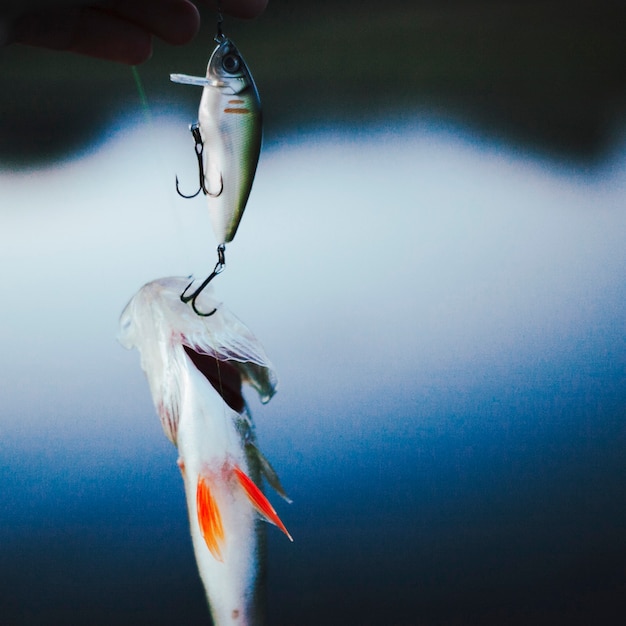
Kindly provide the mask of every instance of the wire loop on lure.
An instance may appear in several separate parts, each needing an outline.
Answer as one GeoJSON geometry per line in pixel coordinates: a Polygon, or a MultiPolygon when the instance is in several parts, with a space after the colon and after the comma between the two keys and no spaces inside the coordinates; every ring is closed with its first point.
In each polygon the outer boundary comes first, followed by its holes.
{"type": "Polygon", "coordinates": [[[193,280],[189,283],[180,296],[180,300],[184,303],[191,303],[192,309],[198,316],[205,317],[213,315],[218,310],[215,307],[210,313],[204,313],[199,310],[196,305],[197,298],[210,282],[225,269],[225,244],[220,244],[217,248],[218,260],[212,272],[193,293],[186,295],[187,292],[193,283],[193,280]]]}
{"type": "Polygon", "coordinates": [[[216,193],[212,193],[206,188],[203,161],[204,144],[201,136],[199,124],[195,123],[189,127],[195,142],[194,148],[198,164],[199,176],[199,188],[194,194],[186,195],[180,191],[178,176],[176,176],[176,190],[179,195],[187,200],[195,197],[202,191],[206,195],[213,197],[218,197],[223,192],[223,179],[220,173],[220,190],[216,193]]]}
{"type": "Polygon", "coordinates": [[[222,29],[223,17],[221,5],[221,1],[218,0],[217,5],[217,20],[216,35],[214,39],[218,43],[220,43],[226,39],[222,29]]]}

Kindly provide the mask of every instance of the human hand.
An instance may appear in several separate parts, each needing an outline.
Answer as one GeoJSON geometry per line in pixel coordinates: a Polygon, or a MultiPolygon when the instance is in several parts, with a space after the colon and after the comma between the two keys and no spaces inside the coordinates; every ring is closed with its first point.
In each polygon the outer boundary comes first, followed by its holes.
{"type": "MultiPolygon", "coordinates": [[[[59,2],[36,0],[32,2],[21,2],[12,12],[3,2],[0,6],[0,31],[4,25],[5,43],[21,43],[56,50],[63,50],[133,65],[138,64],[148,59],[152,53],[152,37],[156,36],[172,45],[181,45],[189,42],[196,34],[200,25],[200,17],[196,6],[188,0],[104,0],[100,2],[89,0],[67,0],[59,2]]],[[[243,18],[251,18],[261,14],[268,0],[222,0],[221,5],[224,13],[243,18]]],[[[217,2],[205,0],[208,5],[216,8],[217,2]]]]}

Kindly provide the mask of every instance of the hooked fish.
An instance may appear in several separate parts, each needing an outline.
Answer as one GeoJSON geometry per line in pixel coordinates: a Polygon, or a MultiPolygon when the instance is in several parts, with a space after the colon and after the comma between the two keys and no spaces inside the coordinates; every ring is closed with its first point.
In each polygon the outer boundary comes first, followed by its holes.
{"type": "Polygon", "coordinates": [[[271,364],[261,344],[244,324],[215,299],[210,285],[201,295],[203,307],[216,309],[212,316],[200,317],[178,296],[188,279],[174,277],[156,280],[143,286],[130,301],[121,315],[119,340],[125,348],[138,348],[156,409],[166,436],[178,449],[178,463],[184,482],[192,541],[198,567],[215,626],[258,624],[262,622],[262,600],[259,589],[261,561],[259,517],[274,524],[292,539],[276,512],[259,487],[261,475],[289,502],[276,473],[256,445],[253,422],[242,393],[242,382],[248,383],[258,392],[262,402],[268,402],[276,391],[277,380],[271,364]]]}
{"type": "Polygon", "coordinates": [[[247,203],[252,186],[260,153],[262,137],[262,117],[260,100],[256,86],[249,69],[234,43],[228,38],[221,34],[216,38],[217,44],[209,60],[205,77],[198,77],[181,74],[171,74],[170,78],[173,82],[203,87],[198,113],[198,124],[190,126],[196,142],[195,148],[200,172],[200,188],[193,197],[201,190],[207,196],[212,226],[219,245],[233,240],[247,203]]]}

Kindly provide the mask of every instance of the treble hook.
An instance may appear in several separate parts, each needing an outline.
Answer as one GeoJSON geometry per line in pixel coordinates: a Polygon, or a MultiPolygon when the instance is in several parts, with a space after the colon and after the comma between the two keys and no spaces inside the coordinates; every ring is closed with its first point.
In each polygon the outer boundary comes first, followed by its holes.
{"type": "Polygon", "coordinates": [[[200,130],[199,123],[190,124],[189,128],[193,136],[195,143],[194,149],[195,151],[198,164],[199,176],[199,188],[194,194],[190,195],[183,194],[180,190],[178,176],[176,176],[176,190],[179,195],[184,198],[189,199],[196,197],[201,191],[206,195],[213,197],[218,197],[223,192],[223,179],[220,173],[220,190],[216,193],[212,193],[207,190],[205,183],[205,178],[203,166],[203,152],[204,146],[200,130]]]}
{"type": "Polygon", "coordinates": [[[225,244],[220,244],[217,248],[218,260],[212,272],[194,292],[189,295],[185,295],[186,293],[193,283],[193,280],[189,283],[180,296],[180,300],[184,303],[189,303],[190,301],[193,310],[198,316],[205,317],[213,315],[218,310],[215,307],[210,313],[204,313],[199,310],[196,305],[197,298],[210,282],[225,269],[225,244]]]}

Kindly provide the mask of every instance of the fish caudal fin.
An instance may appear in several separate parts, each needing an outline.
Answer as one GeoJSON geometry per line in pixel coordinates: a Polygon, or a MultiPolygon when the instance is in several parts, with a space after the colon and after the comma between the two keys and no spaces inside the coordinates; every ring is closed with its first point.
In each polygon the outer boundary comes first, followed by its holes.
{"type": "Polygon", "coordinates": [[[265,519],[276,526],[283,531],[291,542],[293,539],[280,519],[275,510],[259,488],[239,467],[235,466],[233,469],[235,475],[240,485],[243,489],[248,498],[254,507],[261,515],[265,519]]]}
{"type": "Polygon", "coordinates": [[[204,476],[200,476],[198,480],[196,497],[198,521],[202,535],[211,554],[219,561],[223,561],[220,548],[224,540],[224,531],[220,512],[207,480],[204,476]]]}

